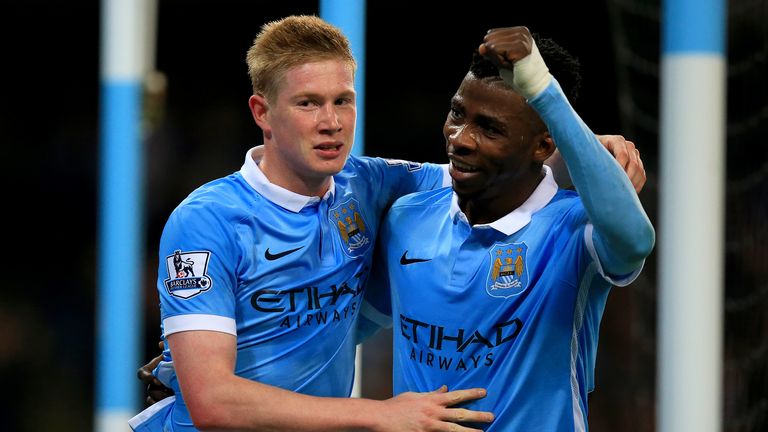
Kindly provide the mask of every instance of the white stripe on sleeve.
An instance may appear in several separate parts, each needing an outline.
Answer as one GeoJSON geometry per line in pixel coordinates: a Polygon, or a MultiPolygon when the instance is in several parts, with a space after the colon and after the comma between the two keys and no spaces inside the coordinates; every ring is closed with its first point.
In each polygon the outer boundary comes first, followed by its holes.
{"type": "Polygon", "coordinates": [[[188,314],[169,317],[163,320],[164,336],[166,337],[171,334],[184,331],[205,330],[221,332],[231,334],[237,337],[236,323],[234,319],[217,315],[199,314],[188,314]]]}

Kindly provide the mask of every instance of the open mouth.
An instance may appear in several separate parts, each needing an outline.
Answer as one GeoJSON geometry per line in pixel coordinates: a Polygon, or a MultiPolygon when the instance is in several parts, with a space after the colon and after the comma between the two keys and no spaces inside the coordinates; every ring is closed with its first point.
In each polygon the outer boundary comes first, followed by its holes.
{"type": "Polygon", "coordinates": [[[314,147],[317,149],[322,150],[337,150],[341,148],[341,144],[321,144],[314,147]]]}
{"type": "Polygon", "coordinates": [[[343,144],[339,142],[335,142],[331,143],[325,143],[314,146],[313,149],[322,157],[330,158],[334,158],[341,154],[341,150],[343,146],[343,144]]]}
{"type": "Polygon", "coordinates": [[[316,145],[314,148],[318,150],[329,151],[338,151],[342,147],[342,143],[327,143],[329,144],[324,144],[316,145]]]}
{"type": "Polygon", "coordinates": [[[450,164],[451,168],[457,171],[466,173],[470,173],[479,171],[479,168],[455,159],[451,159],[450,164]]]}

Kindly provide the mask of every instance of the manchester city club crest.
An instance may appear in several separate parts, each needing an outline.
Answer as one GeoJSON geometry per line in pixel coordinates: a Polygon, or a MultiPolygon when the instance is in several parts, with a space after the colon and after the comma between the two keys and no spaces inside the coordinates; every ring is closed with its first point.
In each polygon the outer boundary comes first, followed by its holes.
{"type": "Polygon", "coordinates": [[[164,281],[165,286],[169,294],[176,297],[187,299],[210,289],[213,283],[212,279],[207,274],[207,270],[210,252],[206,251],[184,252],[177,250],[171,255],[166,257],[166,262],[169,278],[164,281]]]}
{"type": "Polygon", "coordinates": [[[351,198],[345,202],[330,209],[329,214],[329,219],[339,230],[342,247],[347,255],[354,258],[361,255],[369,249],[371,245],[370,232],[362,215],[358,200],[351,198]]]}
{"type": "Polygon", "coordinates": [[[517,295],[521,293],[527,288],[529,281],[528,271],[526,266],[527,260],[527,245],[523,242],[518,243],[506,244],[496,244],[491,248],[489,252],[491,256],[489,274],[486,284],[486,292],[493,297],[500,297],[505,298],[517,295]]]}

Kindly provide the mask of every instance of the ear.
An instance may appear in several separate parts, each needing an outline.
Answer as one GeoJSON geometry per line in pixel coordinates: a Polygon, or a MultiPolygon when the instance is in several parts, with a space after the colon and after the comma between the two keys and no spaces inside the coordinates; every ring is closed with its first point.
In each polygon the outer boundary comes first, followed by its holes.
{"type": "Polygon", "coordinates": [[[250,110],[253,118],[258,126],[261,128],[265,135],[271,133],[268,116],[269,107],[264,96],[257,94],[253,94],[248,101],[250,110]]]}
{"type": "Polygon", "coordinates": [[[556,149],[556,146],[553,139],[548,131],[543,131],[537,138],[536,142],[538,143],[534,151],[533,159],[538,162],[542,162],[542,163],[552,155],[556,149]]]}

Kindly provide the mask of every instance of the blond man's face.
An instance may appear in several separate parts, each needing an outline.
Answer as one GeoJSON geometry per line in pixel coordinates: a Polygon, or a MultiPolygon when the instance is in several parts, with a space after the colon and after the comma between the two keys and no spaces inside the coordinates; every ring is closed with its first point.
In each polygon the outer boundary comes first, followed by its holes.
{"type": "Polygon", "coordinates": [[[351,66],[340,60],[325,60],[296,66],[290,69],[284,74],[274,98],[270,99],[266,121],[265,138],[273,144],[270,160],[270,181],[274,175],[284,178],[277,183],[286,183],[290,175],[309,180],[326,178],[339,172],[343,167],[353,144],[356,115],[354,76],[351,66]]]}

